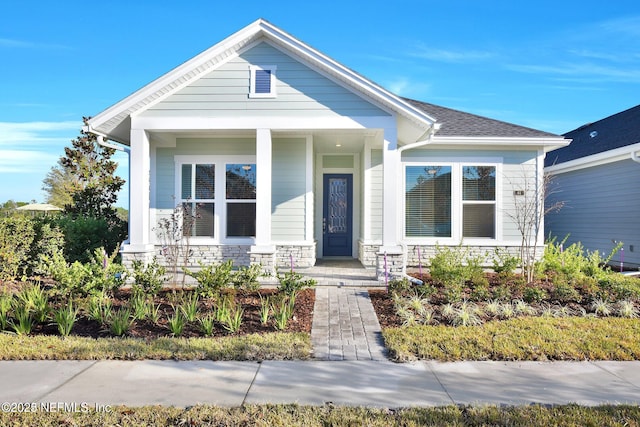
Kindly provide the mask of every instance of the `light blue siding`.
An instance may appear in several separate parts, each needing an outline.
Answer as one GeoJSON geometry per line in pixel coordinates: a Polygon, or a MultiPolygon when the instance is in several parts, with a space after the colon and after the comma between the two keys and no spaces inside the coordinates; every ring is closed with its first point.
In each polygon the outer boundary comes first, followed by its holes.
{"type": "Polygon", "coordinates": [[[263,42],[229,61],[200,79],[148,109],[142,116],[191,116],[216,117],[268,115],[281,116],[377,116],[389,115],[377,107],[270,45],[263,42]],[[250,74],[249,65],[276,65],[277,98],[249,98],[250,74]]]}
{"type": "Polygon", "coordinates": [[[302,241],[305,237],[305,200],[306,184],[305,180],[306,172],[306,144],[304,139],[274,139],[273,143],[272,190],[272,238],[276,241],[302,241]]]}
{"type": "Polygon", "coordinates": [[[371,221],[371,238],[374,240],[382,240],[383,220],[382,216],[383,208],[383,154],[382,150],[371,150],[371,183],[370,187],[371,195],[371,212],[369,213],[371,221]]]}
{"type": "MultiPolygon", "coordinates": [[[[554,177],[553,186],[558,191],[550,195],[550,202],[562,201],[566,204],[560,211],[547,215],[544,232],[562,239],[568,235],[567,245],[580,241],[585,248],[593,251],[597,250],[605,256],[609,254],[614,246],[611,240],[621,241],[625,243],[624,259],[626,264],[633,263],[640,267],[640,165],[630,160],[617,162],[560,174],[554,177]]],[[[612,259],[620,261],[620,252],[612,259]]]]}

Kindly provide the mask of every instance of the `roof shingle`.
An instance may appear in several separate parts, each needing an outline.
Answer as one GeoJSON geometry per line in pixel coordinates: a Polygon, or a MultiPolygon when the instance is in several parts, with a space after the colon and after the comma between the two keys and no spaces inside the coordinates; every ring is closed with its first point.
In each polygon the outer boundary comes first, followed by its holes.
{"type": "Polygon", "coordinates": [[[547,137],[559,137],[558,135],[521,126],[440,106],[407,98],[402,98],[406,101],[425,112],[436,119],[441,125],[441,129],[437,132],[437,136],[482,137],[530,137],[534,138],[547,137]]]}

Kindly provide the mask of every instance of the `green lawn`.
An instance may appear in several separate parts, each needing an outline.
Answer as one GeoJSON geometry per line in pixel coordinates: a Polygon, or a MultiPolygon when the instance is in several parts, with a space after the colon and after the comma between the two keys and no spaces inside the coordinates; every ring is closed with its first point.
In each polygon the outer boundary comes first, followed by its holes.
{"type": "Polygon", "coordinates": [[[640,360],[640,319],[567,317],[563,318],[526,317],[508,320],[492,321],[478,326],[455,327],[442,325],[430,326],[412,326],[383,329],[384,339],[393,359],[397,361],[424,360],[454,361],[471,360],[640,360]]]}
{"type": "Polygon", "coordinates": [[[132,338],[91,338],[71,336],[65,338],[57,336],[23,336],[0,332],[0,360],[40,360],[44,359],[65,360],[87,360],[110,359],[132,360],[151,359],[195,360],[255,360],[306,359],[310,357],[311,351],[310,336],[305,333],[280,333],[256,334],[241,336],[232,336],[220,338],[171,338],[167,337],[148,340],[132,338]]]}
{"type": "Polygon", "coordinates": [[[550,407],[535,405],[520,407],[504,407],[486,406],[482,407],[450,406],[430,408],[410,408],[395,410],[354,407],[319,407],[288,405],[249,405],[244,407],[224,408],[212,406],[197,406],[186,409],[167,407],[145,407],[139,408],[115,407],[108,412],[66,413],[62,412],[48,413],[44,412],[28,413],[0,413],[0,426],[101,426],[109,425],[116,426],[228,426],[364,426],[422,426],[426,425],[449,426],[618,426],[640,427],[640,407],[627,405],[613,406],[587,407],[568,405],[550,407]]]}

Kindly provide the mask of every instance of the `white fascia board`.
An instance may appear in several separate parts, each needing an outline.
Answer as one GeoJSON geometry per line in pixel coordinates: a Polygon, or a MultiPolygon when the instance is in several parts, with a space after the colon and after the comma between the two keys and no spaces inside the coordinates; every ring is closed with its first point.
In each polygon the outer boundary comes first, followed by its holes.
{"type": "Polygon", "coordinates": [[[631,154],[640,150],[640,143],[626,146],[580,158],[546,167],[544,172],[555,174],[565,173],[578,170],[602,165],[619,161],[631,159],[631,154]]]}
{"type": "Polygon", "coordinates": [[[214,63],[218,65],[219,61],[212,60],[228,51],[235,51],[235,54],[229,53],[224,59],[224,63],[237,54],[237,45],[254,37],[260,30],[260,19],[237,32],[215,45],[175,68],[92,118],[88,124],[93,128],[97,128],[102,124],[125,111],[130,111],[130,115],[141,109],[145,110],[162,99],[178,90],[193,81],[195,77],[211,70],[214,63]],[[145,104],[139,108],[134,108],[141,103],[145,104]]]}
{"type": "Polygon", "coordinates": [[[152,131],[170,131],[175,132],[205,130],[248,130],[260,128],[266,128],[276,130],[303,130],[342,129],[395,128],[395,118],[387,116],[345,117],[340,116],[328,117],[298,117],[294,120],[287,116],[219,117],[208,118],[204,117],[149,117],[140,116],[132,118],[132,129],[144,129],[152,131]]]}
{"type": "Polygon", "coordinates": [[[559,138],[543,137],[538,138],[524,137],[449,137],[439,136],[436,134],[432,139],[430,145],[461,146],[496,146],[501,147],[506,146],[543,147],[546,152],[569,145],[571,140],[558,137],[559,138]]]}

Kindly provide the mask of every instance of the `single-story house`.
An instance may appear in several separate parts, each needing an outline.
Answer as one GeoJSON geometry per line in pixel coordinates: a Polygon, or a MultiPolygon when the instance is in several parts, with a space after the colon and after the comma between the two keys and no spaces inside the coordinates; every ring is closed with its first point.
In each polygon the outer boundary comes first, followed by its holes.
{"type": "Polygon", "coordinates": [[[551,202],[562,201],[566,204],[563,209],[548,215],[545,225],[547,235],[555,236],[561,240],[568,236],[566,244],[580,242],[589,251],[598,251],[606,257],[620,241],[625,245],[614,257],[611,264],[623,263],[627,267],[640,268],[640,105],[634,107],[568,132],[564,136],[572,140],[571,144],[548,155],[545,161],[545,170],[554,177],[554,186],[558,190],[549,197],[551,202]]]}
{"type": "Polygon", "coordinates": [[[260,263],[269,272],[280,266],[312,267],[318,258],[337,257],[357,258],[366,267],[388,268],[391,273],[401,273],[407,264],[417,264],[418,246],[424,258],[437,245],[466,245],[489,253],[497,247],[516,250],[522,239],[508,213],[513,210],[513,197],[523,178],[540,181],[546,152],[569,143],[563,137],[414,100],[399,97],[261,18],[90,119],[86,130],[130,147],[130,239],[121,251],[125,262],[151,258],[163,249],[157,232],[159,220],[169,218],[177,204],[197,213],[194,226],[189,228],[192,261],[218,262],[230,258],[239,264],[260,263]]]}

